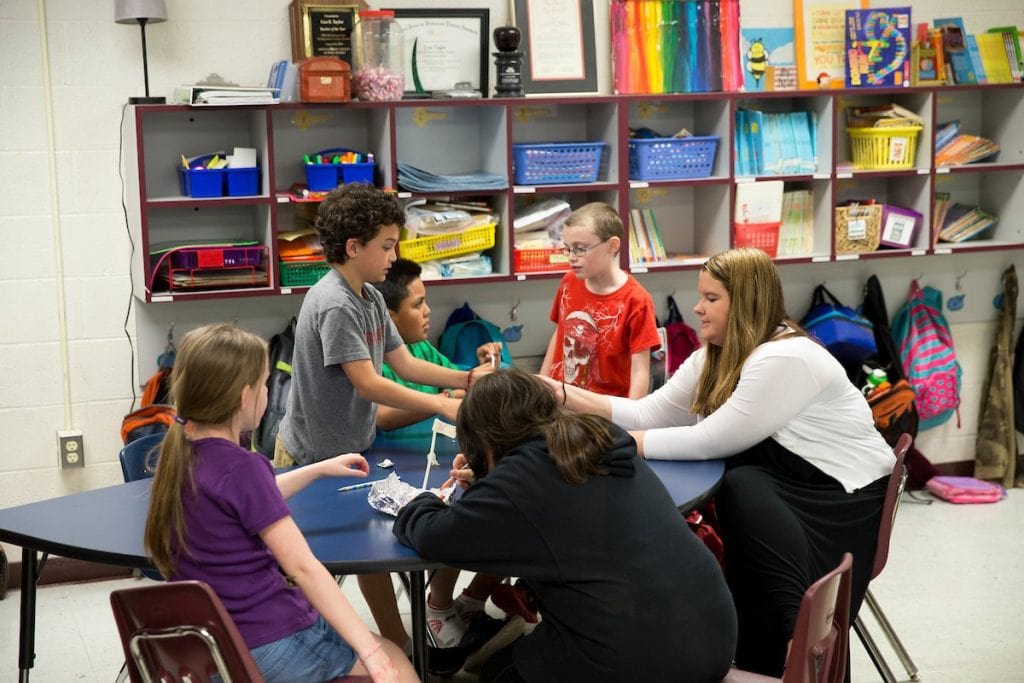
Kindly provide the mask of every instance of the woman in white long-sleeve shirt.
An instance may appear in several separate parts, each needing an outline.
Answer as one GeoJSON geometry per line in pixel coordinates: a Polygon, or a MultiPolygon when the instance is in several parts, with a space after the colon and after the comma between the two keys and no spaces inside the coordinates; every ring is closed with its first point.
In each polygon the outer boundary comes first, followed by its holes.
{"type": "Polygon", "coordinates": [[[642,454],[649,459],[727,459],[727,474],[715,499],[725,546],[724,564],[739,618],[738,666],[780,677],[801,598],[807,586],[837,564],[844,551],[855,554],[851,612],[856,614],[869,580],[887,479],[894,463],[892,452],[875,428],[870,409],[837,360],[786,316],[780,276],[771,260],[760,250],[743,248],[710,257],[699,273],[697,313],[704,346],[689,357],[661,389],[639,400],[603,396],[548,381],[556,395],[570,410],[600,414],[631,431],[642,454]]]}

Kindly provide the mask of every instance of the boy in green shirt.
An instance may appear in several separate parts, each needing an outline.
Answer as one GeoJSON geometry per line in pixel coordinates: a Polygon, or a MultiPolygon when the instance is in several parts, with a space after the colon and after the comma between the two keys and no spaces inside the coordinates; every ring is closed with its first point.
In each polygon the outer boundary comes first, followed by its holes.
{"type": "MultiPolygon", "coordinates": [[[[459,569],[443,568],[436,571],[432,577],[427,601],[428,623],[438,647],[449,648],[462,645],[467,651],[466,667],[471,668],[476,659],[480,661],[518,637],[524,623],[518,618],[511,620],[499,629],[493,624],[482,630],[489,636],[486,642],[469,643],[473,638],[463,638],[470,622],[480,618],[491,619],[484,614],[484,605],[493,588],[501,583],[502,577],[477,575],[459,597],[452,599],[459,569]]],[[[426,302],[426,289],[420,277],[421,267],[413,261],[399,258],[391,265],[384,281],[373,283],[383,296],[391,318],[411,355],[435,364],[454,369],[459,369],[427,339],[430,329],[430,309],[426,302]]],[[[377,432],[391,438],[422,438],[430,436],[434,414],[380,405],[376,417],[377,432]]],[[[366,576],[360,583],[378,626],[384,631],[381,620],[394,624],[396,619],[400,619],[390,577],[375,574],[374,599],[367,594],[366,576]]],[[[479,346],[476,355],[482,366],[501,363],[501,342],[493,342],[479,346]]],[[[444,390],[403,380],[385,362],[382,367],[382,376],[418,391],[437,394],[444,390]]],[[[455,398],[461,397],[465,391],[448,389],[448,395],[455,398]]],[[[397,637],[395,641],[401,644],[403,638],[397,637]]]]}

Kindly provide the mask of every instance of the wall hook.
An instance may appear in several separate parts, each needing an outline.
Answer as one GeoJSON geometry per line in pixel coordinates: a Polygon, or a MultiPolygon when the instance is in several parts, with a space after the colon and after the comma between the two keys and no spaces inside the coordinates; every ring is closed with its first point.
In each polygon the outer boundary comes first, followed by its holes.
{"type": "Polygon", "coordinates": [[[968,271],[966,269],[955,277],[955,287],[956,291],[962,291],[961,281],[966,275],[968,271]]]}
{"type": "Polygon", "coordinates": [[[511,308],[509,312],[509,318],[512,323],[517,322],[517,309],[521,302],[520,298],[517,298],[511,308]]]}

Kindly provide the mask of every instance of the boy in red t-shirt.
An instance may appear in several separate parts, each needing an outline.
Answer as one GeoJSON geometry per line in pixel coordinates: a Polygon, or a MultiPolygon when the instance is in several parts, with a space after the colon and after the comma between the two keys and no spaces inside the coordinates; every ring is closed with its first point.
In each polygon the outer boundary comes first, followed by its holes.
{"type": "Polygon", "coordinates": [[[583,205],[569,216],[563,230],[563,252],[569,259],[571,271],[563,277],[552,306],[551,319],[557,326],[549,344],[541,369],[541,374],[602,394],[640,398],[648,393],[650,380],[650,351],[660,346],[653,303],[649,293],[632,276],[621,269],[618,258],[623,239],[623,225],[618,213],[603,201],[583,205]]]}

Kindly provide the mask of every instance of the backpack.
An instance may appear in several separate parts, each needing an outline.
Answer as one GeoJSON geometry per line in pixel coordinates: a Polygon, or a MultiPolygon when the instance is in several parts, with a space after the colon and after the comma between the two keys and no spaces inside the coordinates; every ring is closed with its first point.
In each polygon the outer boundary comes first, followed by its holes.
{"type": "MultiPolygon", "coordinates": [[[[503,341],[502,332],[497,325],[481,318],[470,308],[467,302],[461,307],[452,312],[447,321],[439,341],[439,351],[461,369],[466,370],[478,366],[479,362],[476,353],[478,347],[483,344],[503,341]]],[[[501,362],[503,366],[511,365],[511,358],[507,346],[503,342],[501,353],[501,362]]]]}
{"type": "Polygon", "coordinates": [[[823,285],[818,285],[813,292],[811,307],[799,324],[818,341],[836,358],[845,366],[859,363],[875,355],[877,351],[872,323],[852,309],[841,304],[837,298],[823,285]]]}
{"type": "Polygon", "coordinates": [[[668,314],[665,326],[665,338],[666,356],[665,360],[666,378],[670,377],[686,358],[701,347],[701,341],[695,330],[684,322],[673,296],[669,294],[667,298],[668,306],[668,314]]]}
{"type": "Polygon", "coordinates": [[[921,288],[913,279],[908,299],[894,316],[893,331],[903,369],[914,393],[920,429],[926,429],[942,424],[957,412],[959,428],[959,407],[962,370],[956,358],[951,334],[942,312],[942,293],[931,287],[921,288]]]}
{"type": "Polygon", "coordinates": [[[292,375],[292,363],[294,352],[296,318],[293,317],[284,329],[271,338],[269,346],[269,361],[270,371],[267,382],[268,390],[267,408],[253,436],[253,447],[268,458],[273,458],[276,441],[280,422],[286,413],[292,375]]]}
{"type": "Polygon", "coordinates": [[[142,407],[127,414],[123,419],[121,429],[121,438],[125,445],[144,436],[166,432],[174,421],[175,413],[173,406],[167,404],[155,403],[142,407]]]}
{"type": "Polygon", "coordinates": [[[929,480],[926,485],[927,490],[935,496],[952,503],[990,503],[997,502],[1007,495],[1002,486],[971,477],[953,476],[936,476],[929,480]]]}
{"type": "Polygon", "coordinates": [[[918,430],[918,417],[915,407],[915,394],[908,381],[903,378],[893,383],[887,383],[876,388],[867,395],[867,400],[870,407],[876,428],[890,446],[894,446],[902,433],[906,433],[915,436],[918,430]]]}

